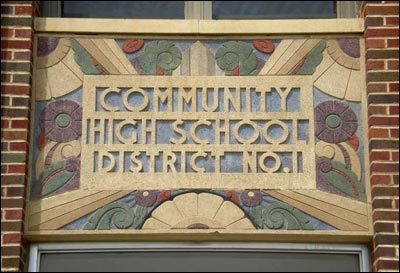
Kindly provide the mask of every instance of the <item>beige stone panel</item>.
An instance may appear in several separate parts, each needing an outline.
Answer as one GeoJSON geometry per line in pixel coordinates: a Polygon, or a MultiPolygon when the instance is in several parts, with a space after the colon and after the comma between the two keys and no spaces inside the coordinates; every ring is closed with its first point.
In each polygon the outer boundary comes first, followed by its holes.
{"type": "Polygon", "coordinates": [[[289,74],[290,71],[315,47],[321,40],[319,39],[310,39],[305,42],[281,68],[278,72],[278,74],[289,74]]]}
{"type": "Polygon", "coordinates": [[[162,230],[169,229],[172,227],[158,220],[153,218],[149,218],[144,224],[142,228],[142,230],[162,230]]]}
{"type": "Polygon", "coordinates": [[[334,63],[314,84],[318,89],[327,94],[335,97],[340,99],[344,99],[346,92],[347,86],[349,79],[351,70],[340,65],[336,63],[334,63]]]}
{"type": "Polygon", "coordinates": [[[225,201],[221,206],[214,218],[216,220],[220,221],[223,225],[225,227],[245,217],[245,216],[242,210],[237,207],[234,203],[229,201],[225,201]]]}
{"type": "Polygon", "coordinates": [[[190,48],[189,48],[183,52],[182,55],[182,59],[181,63],[179,67],[173,71],[173,75],[175,76],[179,75],[188,76],[190,75],[190,52],[190,48]]]}
{"type": "Polygon", "coordinates": [[[121,64],[119,60],[105,42],[105,39],[90,39],[93,43],[116,68],[118,70],[119,74],[129,74],[124,66],[124,65],[121,64]]]}
{"type": "Polygon", "coordinates": [[[260,72],[259,75],[264,75],[271,74],[269,73],[272,68],[278,61],[285,52],[293,42],[295,40],[286,39],[288,40],[282,40],[279,44],[275,49],[271,56],[269,58],[260,72]]]}
{"type": "Polygon", "coordinates": [[[274,75],[279,74],[281,74],[279,72],[281,69],[293,56],[303,45],[306,41],[306,39],[295,39],[297,40],[293,40],[293,41],[287,49],[281,56],[273,66],[269,72],[268,74],[274,75]]]}
{"type": "Polygon", "coordinates": [[[184,219],[182,215],[176,206],[173,201],[167,201],[160,206],[152,212],[152,217],[168,225],[173,226],[184,219]]]}
{"type": "Polygon", "coordinates": [[[350,69],[359,70],[360,70],[359,58],[349,58],[349,56],[345,55],[344,54],[346,53],[342,53],[342,56],[338,57],[338,59],[336,59],[337,62],[350,69]]]}
{"type": "Polygon", "coordinates": [[[91,39],[81,38],[76,38],[76,41],[98,62],[111,74],[121,74],[118,69],[112,62],[107,55],[99,49],[96,45],[91,39]]]}
{"type": "Polygon", "coordinates": [[[356,224],[345,219],[342,219],[340,216],[334,215],[329,212],[322,210],[319,208],[312,205],[303,203],[303,202],[295,199],[289,191],[286,191],[284,195],[281,191],[267,190],[266,193],[292,206],[334,227],[340,230],[351,231],[366,231],[369,229],[365,227],[364,228],[363,223],[356,224]]]}
{"type": "Polygon", "coordinates": [[[74,54],[75,54],[73,50],[70,50],[67,55],[62,61],[71,71],[72,73],[80,79],[83,80],[84,75],[79,66],[75,61],[74,58],[74,54]]]}
{"type": "MultiPolygon", "coordinates": [[[[352,61],[352,64],[351,69],[356,70],[361,70],[361,63],[362,59],[360,58],[356,59],[359,61],[352,61]]],[[[363,40],[360,40],[360,44],[362,41],[363,40]]],[[[350,65],[348,62],[347,65],[350,65]]],[[[361,55],[362,57],[362,54],[361,55]]]]}
{"type": "Polygon", "coordinates": [[[37,57],[36,66],[37,69],[44,69],[51,66],[55,65],[62,60],[60,59],[59,59],[57,55],[53,54],[49,54],[49,55],[37,57]]]}
{"type": "Polygon", "coordinates": [[[89,196],[93,195],[99,192],[100,191],[88,190],[78,190],[74,191],[68,192],[62,194],[45,198],[40,200],[28,202],[29,211],[29,215],[31,215],[63,205],[80,199],[89,196]]]}
{"type": "Polygon", "coordinates": [[[213,54],[212,54],[208,48],[203,45],[200,41],[198,41],[192,45],[190,49],[190,63],[191,75],[194,76],[210,76],[215,75],[215,63],[213,54]]]}
{"type": "Polygon", "coordinates": [[[52,97],[48,79],[47,76],[47,69],[38,69],[36,70],[35,83],[35,97],[37,101],[48,100],[52,97]]]}
{"type": "Polygon", "coordinates": [[[225,76],[225,72],[221,69],[219,67],[216,62],[214,67],[215,71],[215,76],[225,76]]]}
{"type": "Polygon", "coordinates": [[[362,215],[367,215],[367,204],[363,202],[358,201],[338,195],[325,192],[318,190],[296,190],[295,192],[299,193],[303,195],[308,196],[314,199],[323,201],[333,205],[335,205],[362,215]]]}
{"type": "Polygon", "coordinates": [[[335,61],[341,65],[350,69],[360,70],[360,58],[354,58],[348,55],[341,49],[337,41],[332,39],[331,40],[327,40],[327,50],[330,55],[335,61]]]}
{"type": "Polygon", "coordinates": [[[200,41],[197,41],[189,48],[183,52],[182,57],[181,71],[181,75],[202,76],[211,76],[215,75],[215,67],[216,63],[215,63],[213,55],[208,48],[203,45],[200,41]]]}
{"type": "Polygon", "coordinates": [[[136,72],[122,51],[113,39],[91,39],[91,40],[95,45],[104,55],[117,69],[120,75],[121,74],[137,74],[136,72]]]}
{"type": "MultiPolygon", "coordinates": [[[[182,53],[182,61],[181,65],[179,65],[176,69],[172,71],[172,76],[178,76],[182,75],[182,72],[184,68],[182,66],[184,56],[182,53]]],[[[188,72],[189,70],[190,69],[185,70],[188,72]]]]}
{"type": "Polygon", "coordinates": [[[319,79],[320,76],[324,73],[334,64],[334,60],[331,58],[327,52],[327,50],[324,50],[323,53],[323,59],[319,65],[317,66],[316,70],[312,76],[312,78],[314,82],[319,79]]]}
{"type": "Polygon", "coordinates": [[[47,68],[47,73],[48,81],[51,91],[52,97],[56,98],[67,94],[77,89],[82,85],[82,81],[73,73],[69,69],[63,62],[61,62],[54,66],[47,68]]]}
{"type": "Polygon", "coordinates": [[[339,218],[343,219],[347,221],[361,226],[367,229],[368,227],[367,217],[365,215],[356,213],[350,210],[331,204],[327,203],[326,201],[313,199],[314,198],[297,193],[293,191],[276,191],[281,194],[285,195],[298,201],[302,203],[319,209],[323,211],[328,212],[333,215],[339,218]]]}
{"type": "Polygon", "coordinates": [[[198,195],[195,193],[190,193],[186,194],[183,194],[176,197],[173,200],[176,206],[184,217],[194,217],[198,215],[198,195]]]}
{"type": "Polygon", "coordinates": [[[70,40],[67,38],[63,38],[61,39],[60,39],[58,44],[56,48],[51,52],[47,55],[43,56],[38,56],[36,60],[36,68],[40,69],[41,68],[46,68],[55,65],[61,61],[62,60],[63,60],[66,55],[70,50],[71,45],[70,44],[70,40]]]}
{"type": "Polygon", "coordinates": [[[222,197],[216,195],[205,193],[201,193],[198,197],[198,216],[200,216],[213,219],[217,212],[221,206],[224,200],[222,197]]]}
{"type": "Polygon", "coordinates": [[[68,213],[72,211],[75,211],[95,201],[100,200],[111,195],[116,193],[116,191],[101,191],[88,196],[85,196],[80,199],[76,199],[68,203],[65,203],[47,210],[43,210],[36,214],[32,214],[29,222],[29,226],[35,226],[53,219],[60,216],[68,213]]]}
{"type": "MultiPolygon", "coordinates": [[[[60,228],[96,210],[130,193],[130,191],[104,191],[104,195],[102,194],[96,194],[91,201],[84,205],[79,201],[75,201],[79,204],[79,208],[75,210],[71,208],[75,207],[70,204],[66,206],[64,210],[65,214],[59,215],[52,212],[47,211],[45,217],[40,214],[29,218],[28,223],[30,230],[55,230],[60,228]],[[45,222],[40,218],[47,219],[47,214],[50,220],[45,222]],[[32,223],[39,222],[41,223],[37,225],[33,225],[32,223]],[[38,218],[40,219],[35,219],[35,217],[38,218]]],[[[60,211],[64,208],[55,208],[60,211]]]]}
{"type": "Polygon", "coordinates": [[[186,218],[172,227],[174,229],[190,229],[194,228],[190,226],[198,224],[204,225],[211,229],[223,229],[224,227],[222,223],[221,222],[214,219],[207,218],[201,217],[189,217],[191,218],[186,218]]]}
{"type": "Polygon", "coordinates": [[[231,230],[255,230],[255,228],[254,226],[249,219],[245,218],[242,219],[226,227],[226,229],[231,230]]]}
{"type": "Polygon", "coordinates": [[[351,70],[351,73],[345,96],[346,100],[350,101],[359,102],[361,101],[361,96],[362,76],[362,72],[358,70],[351,70]]]}
{"type": "Polygon", "coordinates": [[[137,72],[128,59],[125,54],[121,49],[117,43],[114,39],[105,39],[103,40],[115,55],[118,58],[121,63],[125,68],[128,73],[134,75],[134,74],[138,74],[137,72]]]}

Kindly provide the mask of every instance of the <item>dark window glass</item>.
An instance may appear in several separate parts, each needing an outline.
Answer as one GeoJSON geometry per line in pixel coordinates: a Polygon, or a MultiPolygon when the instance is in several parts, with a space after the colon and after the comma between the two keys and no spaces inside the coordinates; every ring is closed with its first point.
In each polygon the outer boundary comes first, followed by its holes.
{"type": "Polygon", "coordinates": [[[213,1],[212,6],[212,18],[215,19],[291,19],[336,18],[336,1],[213,1]]]}
{"type": "Polygon", "coordinates": [[[360,272],[360,263],[358,254],[338,254],[333,253],[329,254],[315,253],[279,253],[257,252],[200,252],[196,251],[176,252],[162,252],[152,251],[150,252],[133,252],[77,253],[42,253],[40,256],[40,271],[47,272],[55,272],[59,271],[68,272],[160,272],[283,272],[324,272],[328,271],[343,272],[360,272]]]}
{"type": "Polygon", "coordinates": [[[71,18],[120,18],[143,19],[184,19],[184,1],[62,1],[62,17],[71,18]]]}

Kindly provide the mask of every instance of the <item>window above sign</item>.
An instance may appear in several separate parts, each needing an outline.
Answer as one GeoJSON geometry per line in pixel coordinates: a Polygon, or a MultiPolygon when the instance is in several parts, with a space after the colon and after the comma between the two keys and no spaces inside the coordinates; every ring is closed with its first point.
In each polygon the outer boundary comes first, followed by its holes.
{"type": "Polygon", "coordinates": [[[218,20],[225,19],[317,19],[340,18],[352,18],[356,17],[356,1],[41,1],[41,17],[87,18],[109,18],[154,19],[214,19],[218,20]]]}
{"type": "Polygon", "coordinates": [[[126,18],[149,19],[184,19],[184,13],[185,1],[62,1],[62,17],[71,18],[126,18]]]}
{"type": "Polygon", "coordinates": [[[212,1],[212,19],[292,19],[335,18],[337,17],[336,13],[336,1],[212,1]]]}

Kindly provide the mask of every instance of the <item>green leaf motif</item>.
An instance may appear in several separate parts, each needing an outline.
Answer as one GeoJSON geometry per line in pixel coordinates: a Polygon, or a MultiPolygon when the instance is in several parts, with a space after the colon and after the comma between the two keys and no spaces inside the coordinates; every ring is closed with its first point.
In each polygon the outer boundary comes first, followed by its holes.
{"type": "Polygon", "coordinates": [[[328,173],[321,172],[323,179],[332,186],[347,196],[352,198],[357,199],[363,202],[366,202],[365,190],[359,182],[357,177],[355,173],[347,168],[341,163],[336,161],[332,161],[332,168],[328,173]]]}
{"type": "Polygon", "coordinates": [[[181,64],[182,56],[181,52],[178,47],[176,47],[174,43],[167,41],[152,41],[146,45],[144,52],[139,58],[140,67],[143,74],[150,75],[157,75],[157,68],[161,68],[164,72],[164,75],[172,75],[172,72],[181,64]]]}
{"type": "Polygon", "coordinates": [[[285,203],[278,201],[264,208],[260,206],[251,208],[249,213],[251,217],[256,225],[258,229],[286,230],[314,230],[314,227],[310,221],[308,220],[306,215],[295,208],[285,203]]]}
{"type": "Polygon", "coordinates": [[[71,45],[74,51],[74,59],[76,62],[80,67],[83,73],[87,75],[96,75],[100,74],[93,63],[90,56],[86,50],[81,46],[79,44],[75,39],[71,39],[71,45]]]}
{"type": "Polygon", "coordinates": [[[127,204],[123,202],[117,201],[106,206],[98,210],[89,220],[84,227],[85,230],[108,230],[112,229],[112,225],[119,229],[137,229],[141,226],[145,219],[147,215],[147,208],[140,206],[131,207],[127,204]]]}
{"type": "Polygon", "coordinates": [[[322,53],[324,50],[326,46],[326,41],[323,40],[318,43],[316,47],[313,48],[307,56],[305,62],[300,70],[297,74],[298,75],[311,75],[315,72],[316,68],[321,62],[323,58],[323,54],[322,53]]]}
{"type": "Polygon", "coordinates": [[[41,175],[40,174],[39,180],[36,187],[34,191],[34,195],[41,198],[45,197],[53,193],[61,188],[72,179],[76,175],[76,171],[72,172],[65,170],[65,161],[61,161],[52,164],[49,168],[45,169],[41,175]]]}
{"type": "Polygon", "coordinates": [[[226,74],[228,76],[232,75],[232,71],[239,66],[239,76],[256,75],[257,65],[257,59],[252,47],[247,43],[240,41],[230,41],[225,43],[220,47],[218,49],[215,56],[216,62],[217,64],[226,74]]]}

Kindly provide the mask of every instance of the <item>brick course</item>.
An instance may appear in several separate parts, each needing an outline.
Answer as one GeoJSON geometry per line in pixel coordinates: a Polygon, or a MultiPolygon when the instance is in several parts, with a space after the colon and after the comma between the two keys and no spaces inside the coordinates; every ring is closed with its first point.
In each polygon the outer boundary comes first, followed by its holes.
{"type": "Polygon", "coordinates": [[[398,131],[399,122],[398,109],[399,90],[398,86],[399,76],[399,67],[398,63],[399,53],[399,26],[398,21],[399,3],[394,1],[362,1],[360,14],[365,20],[366,66],[366,77],[367,83],[369,127],[368,133],[369,143],[370,174],[373,214],[374,237],[373,244],[372,267],[373,271],[398,271],[399,267],[398,261],[399,251],[398,235],[399,217],[398,202],[399,190],[398,185],[399,163],[398,150],[399,146],[398,131]]]}
{"type": "Polygon", "coordinates": [[[26,271],[26,260],[27,247],[23,237],[26,184],[27,158],[29,143],[29,120],[31,88],[32,66],[33,25],[33,14],[37,9],[35,1],[2,1],[1,6],[2,16],[1,39],[2,77],[1,88],[1,103],[2,107],[1,116],[2,127],[1,132],[2,151],[1,162],[1,223],[1,239],[2,243],[1,252],[1,271],[26,271]]]}

